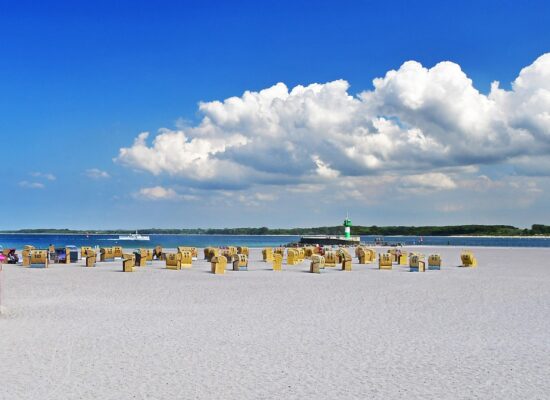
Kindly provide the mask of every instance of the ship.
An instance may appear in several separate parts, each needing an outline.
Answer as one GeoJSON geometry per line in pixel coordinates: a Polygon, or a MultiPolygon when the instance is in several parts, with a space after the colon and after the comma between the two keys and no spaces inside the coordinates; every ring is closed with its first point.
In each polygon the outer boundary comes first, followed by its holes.
{"type": "Polygon", "coordinates": [[[146,235],[140,235],[136,229],[136,232],[128,235],[119,235],[119,236],[118,240],[127,241],[149,241],[150,237],[146,235]]]}

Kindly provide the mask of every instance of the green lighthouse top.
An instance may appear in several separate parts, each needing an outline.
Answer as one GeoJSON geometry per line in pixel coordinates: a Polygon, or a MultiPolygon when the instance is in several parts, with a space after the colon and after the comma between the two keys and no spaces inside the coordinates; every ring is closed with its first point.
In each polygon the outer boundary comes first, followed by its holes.
{"type": "Polygon", "coordinates": [[[352,226],[352,222],[350,218],[349,219],[349,215],[347,215],[345,220],[344,221],[343,226],[346,227],[350,227],[352,226]]]}

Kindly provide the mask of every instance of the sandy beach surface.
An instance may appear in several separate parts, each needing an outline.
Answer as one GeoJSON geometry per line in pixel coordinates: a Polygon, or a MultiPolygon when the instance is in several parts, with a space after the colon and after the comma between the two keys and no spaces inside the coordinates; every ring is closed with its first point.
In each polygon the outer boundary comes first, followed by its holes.
{"type": "Polygon", "coordinates": [[[210,264],[203,260],[195,261],[192,270],[171,271],[158,261],[133,273],[121,273],[121,262],[99,263],[95,269],[76,265],[53,265],[47,269],[31,269],[5,264],[3,273],[5,314],[0,317],[0,399],[310,399],[549,399],[550,391],[550,249],[522,248],[473,248],[480,264],[477,269],[458,268],[460,248],[421,248],[426,255],[435,250],[443,256],[443,270],[411,274],[407,268],[395,266],[392,271],[379,271],[376,264],[358,265],[355,258],[351,273],[332,268],[319,275],[308,273],[309,261],[275,272],[261,260],[260,249],[252,250],[249,271],[232,272],[217,276],[210,273],[210,264]]]}

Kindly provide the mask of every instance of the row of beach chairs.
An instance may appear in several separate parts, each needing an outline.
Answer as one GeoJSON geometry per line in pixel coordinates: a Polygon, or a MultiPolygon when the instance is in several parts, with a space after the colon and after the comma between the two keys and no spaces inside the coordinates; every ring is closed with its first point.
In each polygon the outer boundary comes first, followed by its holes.
{"type": "MultiPolygon", "coordinates": [[[[352,271],[352,257],[346,248],[326,250],[318,247],[309,246],[301,248],[263,248],[262,253],[262,259],[273,264],[273,271],[281,271],[284,257],[286,252],[286,265],[293,266],[310,259],[310,272],[319,273],[326,267],[334,267],[340,264],[343,271],[352,271]]],[[[198,255],[198,251],[195,247],[179,246],[175,253],[164,253],[161,246],[151,249],[142,248],[132,253],[124,253],[122,247],[118,246],[99,248],[99,258],[101,262],[113,261],[120,258],[123,262],[123,271],[130,272],[136,267],[144,267],[155,259],[165,261],[167,269],[178,270],[191,268],[198,255]]],[[[409,267],[411,272],[423,272],[427,270],[440,270],[442,263],[441,256],[437,254],[430,254],[426,260],[425,255],[418,253],[408,253],[399,249],[390,249],[385,253],[378,254],[378,263],[379,269],[392,269],[394,264],[409,267]]],[[[204,248],[204,258],[211,263],[211,269],[213,273],[224,273],[229,263],[234,271],[248,271],[249,247],[240,247],[228,246],[222,248],[210,247],[204,248]]],[[[47,267],[52,260],[51,255],[52,249],[44,250],[28,245],[22,251],[22,265],[28,267],[47,267]]],[[[376,262],[377,254],[374,249],[358,246],[354,251],[359,264],[367,264],[376,262]]],[[[68,246],[64,248],[53,250],[57,253],[65,252],[65,257],[53,258],[54,262],[68,263],[75,262],[78,257],[74,246],[68,246]]],[[[83,246],[80,250],[80,257],[85,260],[85,265],[90,268],[96,265],[98,253],[91,247],[83,246]]],[[[469,251],[461,253],[461,267],[477,267],[477,261],[474,255],[469,251]]]]}
{"type": "MultiPolygon", "coordinates": [[[[338,264],[341,264],[342,270],[351,271],[351,256],[346,248],[341,248],[337,250],[324,250],[314,247],[307,248],[291,248],[287,250],[287,265],[295,265],[300,263],[307,259],[311,259],[310,268],[310,272],[319,273],[326,267],[334,267],[338,264]]],[[[378,254],[378,263],[379,269],[392,269],[394,264],[408,266],[411,272],[423,272],[427,270],[441,270],[442,260],[440,254],[433,254],[429,255],[427,261],[424,255],[419,253],[408,253],[398,249],[390,249],[385,253],[378,254]]],[[[277,271],[281,270],[284,248],[265,248],[262,252],[264,262],[273,262],[273,270],[277,271]]],[[[355,254],[359,264],[375,263],[377,254],[374,249],[359,246],[355,248],[355,254]]],[[[471,251],[466,251],[461,254],[461,267],[476,267],[478,262],[471,251]]]]}

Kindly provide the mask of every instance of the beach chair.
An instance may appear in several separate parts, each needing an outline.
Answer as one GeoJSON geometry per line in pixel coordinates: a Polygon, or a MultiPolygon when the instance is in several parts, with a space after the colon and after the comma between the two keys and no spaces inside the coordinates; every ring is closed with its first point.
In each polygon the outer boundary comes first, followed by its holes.
{"type": "Polygon", "coordinates": [[[55,263],[56,255],[56,248],[54,245],[50,245],[48,248],[48,253],[49,263],[55,263]]]}
{"type": "Polygon", "coordinates": [[[477,267],[477,260],[473,253],[470,251],[465,251],[461,253],[461,263],[462,261],[461,267],[477,267]]]}
{"type": "Polygon", "coordinates": [[[208,262],[211,262],[211,259],[214,257],[219,255],[219,250],[218,248],[210,247],[209,246],[208,251],[205,251],[205,257],[208,262]]]}
{"type": "Polygon", "coordinates": [[[358,245],[357,247],[356,245],[354,252],[356,257],[358,258],[360,257],[360,253],[363,252],[363,254],[365,249],[364,246],[358,245]]]}
{"type": "Polygon", "coordinates": [[[340,251],[341,269],[345,271],[351,271],[352,269],[352,258],[348,251],[344,249],[341,249],[340,251]]]}
{"type": "Polygon", "coordinates": [[[400,252],[399,256],[398,257],[398,261],[399,265],[401,265],[405,266],[409,265],[408,254],[406,251],[404,252],[400,252]]]}
{"type": "Polygon", "coordinates": [[[238,254],[237,247],[233,246],[227,246],[226,250],[228,251],[229,256],[232,256],[238,254]]]}
{"type": "Polygon", "coordinates": [[[392,249],[388,249],[387,253],[391,255],[392,263],[397,263],[398,261],[398,253],[397,249],[393,248],[392,249]]]}
{"type": "Polygon", "coordinates": [[[264,248],[262,251],[262,253],[263,261],[268,262],[273,262],[273,249],[271,248],[264,248]]]}
{"type": "Polygon", "coordinates": [[[380,253],[379,256],[379,269],[386,269],[391,270],[392,268],[394,257],[391,253],[380,253]]]}
{"type": "Polygon", "coordinates": [[[425,272],[425,259],[423,254],[411,253],[410,257],[409,258],[409,268],[410,272],[425,272]]]}
{"type": "Polygon", "coordinates": [[[283,257],[281,254],[277,253],[273,254],[273,271],[282,271],[282,263],[283,257]]]}
{"type": "Polygon", "coordinates": [[[233,267],[233,271],[247,271],[248,269],[248,258],[246,255],[242,254],[238,254],[233,256],[233,261],[232,259],[233,267]]]}
{"type": "Polygon", "coordinates": [[[315,254],[314,249],[316,248],[312,246],[308,246],[304,248],[304,255],[306,259],[311,259],[311,257],[315,254]]]}
{"type": "Polygon", "coordinates": [[[181,253],[165,253],[165,255],[166,269],[177,270],[181,270],[181,253]]]}
{"type": "Polygon", "coordinates": [[[180,251],[181,257],[181,268],[183,268],[187,269],[192,268],[192,262],[193,260],[192,251],[182,251],[181,253],[180,251]]]}
{"type": "Polygon", "coordinates": [[[56,248],[52,258],[54,263],[62,264],[66,264],[70,263],[70,253],[68,253],[66,248],[56,248]]]}
{"type": "Polygon", "coordinates": [[[320,273],[322,272],[320,271],[325,269],[325,257],[320,255],[311,255],[310,272],[311,273],[320,273]]]}
{"type": "Polygon", "coordinates": [[[143,248],[141,248],[134,252],[135,258],[135,266],[138,267],[145,267],[147,264],[147,249],[143,248]]]}
{"type": "Polygon", "coordinates": [[[297,250],[297,253],[298,259],[300,263],[304,261],[305,259],[305,249],[300,247],[295,249],[297,250]]]}
{"type": "Polygon", "coordinates": [[[113,257],[116,258],[122,258],[123,250],[121,246],[113,246],[113,257]]]}
{"type": "Polygon", "coordinates": [[[83,258],[85,258],[85,266],[88,267],[95,267],[97,257],[95,252],[93,249],[89,248],[84,253],[83,258]]]}
{"type": "Polygon", "coordinates": [[[100,261],[103,262],[110,262],[114,261],[114,252],[112,247],[102,247],[104,248],[100,248],[100,261]]]}
{"type": "Polygon", "coordinates": [[[284,258],[285,254],[285,248],[283,247],[278,247],[273,250],[274,253],[278,253],[282,255],[284,258]]]}
{"type": "Polygon", "coordinates": [[[28,267],[30,264],[30,255],[31,251],[35,249],[35,247],[31,245],[25,245],[22,251],[22,265],[28,267]]]}
{"type": "Polygon", "coordinates": [[[165,259],[162,246],[158,245],[159,246],[156,246],[153,252],[153,258],[155,258],[158,260],[163,260],[165,259]]]}
{"type": "Polygon", "coordinates": [[[360,264],[366,264],[371,263],[375,261],[376,254],[374,250],[362,247],[361,247],[356,251],[358,258],[359,265],[360,264]]]}
{"type": "Polygon", "coordinates": [[[249,247],[238,246],[237,249],[238,254],[242,254],[247,256],[248,258],[249,254],[249,247]]]}
{"type": "Polygon", "coordinates": [[[153,255],[154,253],[152,249],[145,249],[146,258],[146,262],[149,264],[152,264],[153,259],[153,255]]]}
{"type": "Polygon", "coordinates": [[[442,264],[441,256],[438,254],[433,254],[428,257],[428,270],[440,270],[441,268],[441,262],[442,264]]]}
{"type": "Polygon", "coordinates": [[[196,248],[194,247],[184,246],[181,246],[177,247],[178,252],[182,253],[185,252],[189,252],[191,255],[192,260],[197,260],[198,258],[198,252],[196,248]]]}
{"type": "Polygon", "coordinates": [[[77,247],[73,245],[67,245],[65,246],[66,258],[66,262],[67,264],[71,263],[75,263],[78,262],[79,258],[79,251],[77,247]]]}
{"type": "Polygon", "coordinates": [[[365,251],[371,255],[369,255],[370,261],[370,263],[374,263],[376,260],[376,251],[373,249],[369,248],[365,250],[365,251]]]}
{"type": "Polygon", "coordinates": [[[81,246],[80,251],[80,256],[83,260],[86,257],[87,253],[87,251],[91,250],[93,251],[92,247],[88,246],[81,246]]]}
{"type": "Polygon", "coordinates": [[[230,249],[226,248],[222,248],[224,249],[220,249],[220,255],[222,255],[227,258],[228,263],[231,260],[233,255],[230,249]]]}
{"type": "Polygon", "coordinates": [[[220,255],[212,257],[211,262],[211,272],[214,274],[225,274],[225,270],[227,265],[227,261],[226,257],[222,255],[220,255]]]}
{"type": "Polygon", "coordinates": [[[48,268],[48,263],[49,259],[48,254],[48,250],[43,250],[31,249],[29,255],[29,263],[28,267],[35,268],[48,268]]]}
{"type": "Polygon", "coordinates": [[[132,272],[134,271],[135,263],[135,254],[127,253],[123,253],[122,256],[122,264],[123,268],[122,271],[125,272],[132,272]]]}
{"type": "Polygon", "coordinates": [[[325,267],[335,267],[338,262],[339,264],[339,258],[337,252],[333,250],[326,250],[324,254],[325,263],[325,267]]]}
{"type": "Polygon", "coordinates": [[[296,265],[300,263],[301,262],[299,258],[299,253],[297,249],[288,249],[287,254],[287,265],[296,265]]]}

